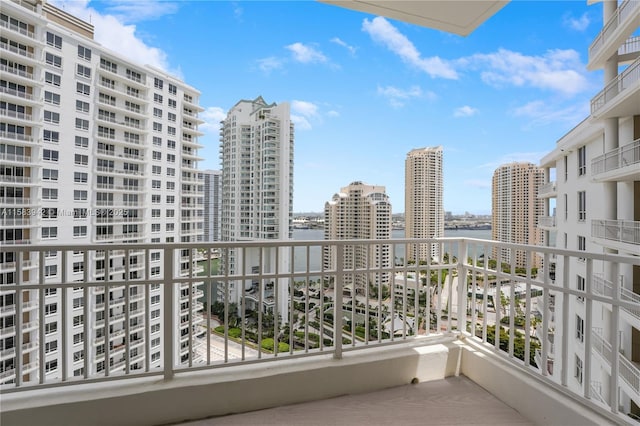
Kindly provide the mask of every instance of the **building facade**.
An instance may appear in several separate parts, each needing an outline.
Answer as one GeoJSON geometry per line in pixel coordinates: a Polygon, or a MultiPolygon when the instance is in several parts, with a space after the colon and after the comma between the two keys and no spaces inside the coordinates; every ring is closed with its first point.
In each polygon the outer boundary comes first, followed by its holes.
{"type": "MultiPolygon", "coordinates": [[[[324,215],[324,240],[347,240],[368,239],[383,240],[391,238],[392,208],[389,198],[386,194],[384,186],[375,186],[356,181],[345,187],[332,197],[331,201],[325,202],[324,215]]],[[[324,247],[323,260],[325,270],[335,270],[339,260],[345,269],[355,269],[383,267],[387,268],[391,266],[390,247],[386,244],[365,247],[356,245],[343,247],[341,259],[339,259],[336,247],[330,246],[324,247]]],[[[365,285],[389,285],[389,274],[366,273],[362,274],[348,275],[345,279],[344,285],[345,295],[365,294],[365,285]]]]}
{"type": "MultiPolygon", "coordinates": [[[[516,162],[499,166],[493,174],[492,183],[492,239],[498,241],[519,244],[539,245],[542,241],[542,232],[538,227],[538,218],[544,215],[544,201],[538,197],[539,187],[545,183],[544,169],[527,162],[516,162]]],[[[508,249],[504,249],[497,253],[492,253],[492,259],[500,258],[503,262],[511,263],[511,257],[515,254],[515,265],[519,267],[533,266],[531,267],[540,267],[540,259],[537,255],[534,259],[527,259],[523,252],[519,250],[513,252],[508,249]]]]}
{"type": "MultiPolygon", "coordinates": [[[[220,152],[222,163],[222,213],[221,236],[222,241],[290,240],[292,235],[293,203],[294,128],[290,118],[290,107],[288,103],[267,104],[261,96],[253,100],[241,100],[229,111],[221,129],[220,152]]],[[[247,310],[263,309],[278,314],[283,318],[287,318],[289,295],[286,279],[279,282],[263,282],[258,280],[244,283],[229,283],[229,289],[218,289],[219,298],[228,293],[229,300],[239,303],[244,293],[247,310]],[[260,300],[264,306],[259,307],[260,300]]],[[[231,275],[245,264],[246,271],[270,273],[276,270],[276,260],[278,271],[290,270],[290,257],[284,248],[266,247],[260,250],[230,250],[224,255],[229,257],[221,263],[228,266],[231,275]]]]}
{"type": "MultiPolygon", "coordinates": [[[[604,78],[602,90],[591,99],[591,115],[556,142],[556,148],[541,160],[541,166],[547,170],[547,181],[540,194],[545,203],[546,220],[540,223],[545,234],[555,235],[555,246],[572,250],[637,257],[640,253],[640,39],[637,35],[640,27],[640,1],[608,1],[597,4],[603,12],[603,28],[596,36],[589,49],[588,70],[602,70],[604,78]]],[[[555,303],[556,316],[565,315],[569,320],[569,330],[556,330],[555,335],[567,335],[568,385],[575,389],[589,388],[592,399],[604,400],[619,412],[640,416],[640,368],[640,314],[634,309],[612,309],[610,305],[575,295],[565,304],[555,303]],[[567,305],[569,312],[558,310],[567,305]]],[[[553,278],[568,277],[572,291],[592,290],[598,296],[619,298],[623,301],[640,302],[640,268],[607,261],[586,262],[579,258],[565,262],[565,258],[557,258],[553,278]]],[[[548,355],[553,365],[555,355],[552,350],[548,355]]],[[[560,368],[553,368],[557,375],[560,368]]]]}
{"type": "MultiPolygon", "coordinates": [[[[93,41],[93,26],[43,1],[19,1],[3,1],[0,13],[0,163],[0,247],[0,283],[43,284],[60,282],[60,270],[72,271],[75,280],[86,282],[114,282],[122,285],[94,286],[87,292],[72,288],[0,293],[1,350],[0,380],[4,383],[20,380],[37,380],[37,376],[60,377],[61,370],[72,376],[152,368],[162,360],[162,292],[160,286],[144,285],[144,279],[162,275],[163,263],[159,251],[105,249],[83,256],[73,251],[58,250],[63,244],[107,244],[120,247],[129,243],[165,243],[199,241],[202,234],[202,183],[198,178],[199,120],[198,90],[159,70],[135,63],[93,41]],[[10,246],[27,244],[51,245],[45,257],[17,255],[10,246]],[[16,378],[12,371],[16,361],[11,348],[22,346],[22,365],[28,367],[26,376],[16,378]],[[46,312],[44,323],[30,319],[39,309],[46,312]],[[125,311],[136,314],[127,324],[123,319],[125,311]],[[65,323],[63,315],[73,316],[73,321],[65,323]],[[142,330],[151,325],[151,335],[142,330]]],[[[189,293],[200,294],[198,287],[175,288],[182,317],[198,317],[199,303],[190,304],[189,293]]],[[[173,267],[181,274],[193,273],[193,256],[183,252],[173,267]]],[[[193,355],[187,346],[172,356],[185,362],[193,355]]]]}
{"type": "MultiPolygon", "coordinates": [[[[426,148],[414,149],[408,153],[405,162],[405,238],[419,238],[423,239],[440,238],[444,236],[443,180],[443,155],[442,146],[426,148]]],[[[407,260],[416,261],[425,261],[431,258],[439,259],[441,255],[439,245],[426,243],[409,245],[407,252],[407,260]]]]}
{"type": "Polygon", "coordinates": [[[221,237],[221,230],[220,228],[222,212],[222,172],[219,170],[206,170],[201,173],[204,185],[204,241],[220,241],[221,237]]]}

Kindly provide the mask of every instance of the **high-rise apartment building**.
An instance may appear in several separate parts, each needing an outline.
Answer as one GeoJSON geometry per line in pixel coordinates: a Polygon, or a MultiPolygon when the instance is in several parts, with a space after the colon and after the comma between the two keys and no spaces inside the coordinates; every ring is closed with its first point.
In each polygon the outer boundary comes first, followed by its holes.
{"type": "MultiPolygon", "coordinates": [[[[542,242],[542,233],[538,226],[538,218],[544,215],[544,201],[538,197],[539,188],[545,182],[544,169],[527,162],[516,162],[500,166],[494,172],[492,180],[492,240],[510,243],[538,245],[542,242]]],[[[529,265],[533,267],[540,267],[540,258],[527,259],[522,251],[518,250],[512,253],[511,249],[503,249],[498,253],[492,253],[492,258],[497,259],[499,254],[501,261],[510,263],[513,253],[516,266],[523,267],[529,265]]]]}
{"type": "MultiPolygon", "coordinates": [[[[288,240],[292,235],[294,128],[290,118],[290,107],[288,103],[267,104],[261,96],[253,100],[241,100],[231,108],[222,124],[220,146],[222,165],[222,218],[221,233],[222,241],[288,240]]],[[[286,318],[288,310],[288,281],[280,278],[279,282],[262,283],[258,281],[231,283],[227,293],[231,301],[239,302],[244,292],[247,310],[261,309],[275,313],[274,307],[282,318],[286,318]],[[258,306],[261,300],[263,307],[258,306]]],[[[277,267],[280,272],[289,270],[290,256],[287,248],[271,247],[251,250],[231,250],[222,254],[230,257],[221,264],[228,265],[228,273],[233,274],[245,265],[245,273],[273,273],[277,267]]],[[[227,289],[218,289],[218,296],[223,297],[227,289]]]]}
{"type": "Polygon", "coordinates": [[[222,211],[222,172],[219,170],[206,170],[201,172],[204,185],[204,241],[219,241],[221,238],[221,228],[220,230],[222,211]]]}
{"type": "MultiPolygon", "coordinates": [[[[386,194],[384,186],[374,186],[357,181],[342,189],[329,201],[325,203],[324,214],[324,240],[346,240],[369,239],[383,240],[391,238],[392,208],[389,198],[386,194]]],[[[337,262],[341,261],[343,269],[388,268],[391,264],[389,245],[385,244],[371,246],[350,245],[343,248],[341,259],[338,260],[336,247],[330,246],[324,248],[323,259],[326,271],[336,269],[337,262]]],[[[388,274],[365,273],[346,276],[343,288],[351,294],[364,294],[365,287],[368,283],[377,284],[388,284],[389,280],[388,274]]]]}
{"type": "MultiPolygon", "coordinates": [[[[442,146],[414,149],[408,153],[405,162],[405,238],[419,238],[423,239],[440,238],[444,236],[443,180],[443,155],[442,146]]],[[[408,245],[407,260],[424,261],[430,258],[440,259],[440,250],[438,244],[421,243],[408,245]]]]}
{"type": "MultiPolygon", "coordinates": [[[[0,283],[55,284],[63,280],[89,282],[128,282],[124,285],[101,286],[0,292],[1,345],[0,382],[60,377],[62,369],[70,376],[141,369],[159,365],[163,356],[161,315],[163,295],[159,285],[143,285],[144,279],[162,275],[163,265],[160,251],[112,249],[83,252],[59,250],[62,244],[103,244],[107,247],[132,243],[164,243],[200,241],[202,233],[202,182],[198,179],[199,119],[198,91],[165,72],[135,63],[93,41],[93,26],[43,1],[3,1],[0,13],[0,201],[0,283]],[[45,256],[24,258],[10,249],[13,244],[51,245],[45,256]],[[12,355],[11,349],[19,345],[22,349],[19,362],[12,355]],[[17,378],[13,371],[17,361],[26,375],[17,378]],[[62,270],[71,272],[73,277],[61,276],[62,270]],[[46,313],[38,324],[38,311],[46,313]]],[[[198,322],[199,303],[190,306],[189,295],[200,291],[187,285],[175,288],[182,316],[193,316],[192,326],[198,322]]],[[[186,250],[173,269],[191,274],[193,257],[186,250]]],[[[172,358],[185,361],[193,355],[187,343],[172,358]]],[[[180,322],[180,333],[190,323],[180,322]]]]}
{"type": "MultiPolygon", "coordinates": [[[[589,49],[588,69],[603,71],[603,89],[591,99],[591,115],[556,142],[556,148],[541,160],[541,166],[547,169],[547,181],[539,194],[545,202],[546,220],[540,223],[545,234],[555,235],[555,247],[611,255],[640,256],[640,39],[638,33],[640,22],[640,1],[606,1],[598,4],[603,13],[603,28],[596,36],[589,49]]],[[[556,327],[556,337],[564,336],[569,351],[566,357],[567,385],[574,389],[589,388],[593,398],[600,398],[621,412],[640,416],[640,367],[640,314],[636,309],[612,308],[609,304],[591,301],[577,295],[569,298],[568,303],[555,303],[556,317],[563,315],[569,319],[569,329],[563,330],[556,327]],[[570,312],[561,312],[562,306],[567,306],[570,312]]],[[[570,290],[593,291],[598,297],[612,297],[637,304],[640,299],[640,267],[627,266],[607,259],[589,262],[575,258],[566,263],[562,256],[555,260],[555,279],[569,279],[570,290]]],[[[555,354],[552,349],[548,358],[554,363],[555,354]]],[[[561,368],[552,368],[557,376],[561,368]]]]}

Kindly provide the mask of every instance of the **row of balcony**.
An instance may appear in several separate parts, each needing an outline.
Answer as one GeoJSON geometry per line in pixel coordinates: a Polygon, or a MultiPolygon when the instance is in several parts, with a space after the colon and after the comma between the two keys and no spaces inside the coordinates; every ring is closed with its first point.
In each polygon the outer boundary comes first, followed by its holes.
{"type": "Polygon", "coordinates": [[[627,43],[623,43],[623,47],[619,49],[620,42],[616,41],[621,37],[624,37],[627,30],[637,27],[637,22],[640,15],[640,4],[634,0],[624,0],[618,6],[616,10],[591,44],[589,48],[589,57],[590,63],[597,62],[608,59],[606,54],[605,47],[609,46],[610,49],[618,49],[618,55],[624,55],[632,52],[636,53],[640,51],[640,44],[634,44],[637,43],[636,37],[631,38],[627,43]]]}

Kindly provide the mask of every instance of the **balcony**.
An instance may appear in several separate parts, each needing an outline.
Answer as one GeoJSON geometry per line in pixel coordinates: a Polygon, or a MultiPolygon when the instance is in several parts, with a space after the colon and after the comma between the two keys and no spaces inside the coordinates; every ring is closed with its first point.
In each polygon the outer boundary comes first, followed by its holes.
{"type": "Polygon", "coordinates": [[[640,89],[640,56],[615,78],[605,86],[606,87],[591,99],[591,115],[595,118],[601,119],[606,118],[615,117],[634,116],[637,112],[637,94],[640,89]]]}
{"type": "Polygon", "coordinates": [[[538,219],[538,227],[542,229],[554,230],[556,228],[557,224],[556,220],[556,216],[539,216],[538,219]]]}
{"type": "Polygon", "coordinates": [[[600,240],[600,244],[607,246],[611,246],[616,247],[622,250],[626,250],[631,253],[637,253],[640,245],[640,221],[622,220],[606,220],[596,219],[591,221],[591,236],[600,240]]]}
{"type": "MultiPolygon", "coordinates": [[[[628,267],[640,265],[640,258],[603,253],[591,253],[469,239],[445,238],[430,240],[392,239],[384,242],[395,255],[416,244],[438,244],[444,259],[427,259],[424,264],[398,263],[382,267],[374,261],[347,268],[322,261],[323,247],[330,247],[339,260],[356,245],[367,251],[380,240],[298,242],[294,241],[145,244],[81,245],[49,246],[28,245],[11,247],[18,262],[58,250],[57,260],[74,255],[93,258],[96,253],[143,252],[147,255],[160,251],[162,269],[155,273],[148,268],[133,280],[123,273],[122,279],[71,281],[71,262],[60,262],[57,281],[25,282],[22,274],[16,274],[17,283],[2,285],[3,294],[14,293],[18,303],[24,293],[35,299],[50,288],[63,300],[79,288],[87,294],[98,288],[108,291],[135,286],[140,293],[134,296],[125,291],[120,298],[104,301],[104,312],[120,304],[125,308],[115,313],[124,329],[109,330],[115,319],[107,317],[98,324],[87,321],[80,325],[87,342],[94,341],[96,324],[105,342],[141,331],[143,338],[161,337],[162,356],[152,362],[146,346],[135,342],[139,352],[128,360],[74,377],[64,368],[45,374],[25,374],[37,358],[25,359],[25,352],[44,346],[44,334],[28,344],[16,333],[12,372],[14,382],[1,385],[3,424],[165,424],[329,398],[340,395],[360,394],[419,381],[421,387],[405,387],[402,396],[426,387],[470,387],[492,401],[499,400],[521,415],[505,422],[545,424],[634,424],[628,414],[629,401],[623,399],[635,377],[617,351],[620,310],[639,311],[640,300],[620,296],[619,282],[588,276],[584,292],[563,279],[577,276],[571,265],[596,272],[607,261],[628,267]],[[586,332],[584,345],[570,345],[574,333],[555,330],[573,330],[563,309],[577,296],[595,313],[601,306],[615,314],[601,334],[586,332]],[[550,265],[552,258],[565,258],[564,269],[553,281],[530,266],[520,268],[496,258],[497,271],[485,261],[484,254],[519,250],[550,265]],[[343,297],[346,284],[358,277],[375,283],[380,273],[404,278],[404,285],[394,291],[381,292],[380,284],[366,286],[353,297],[343,297]],[[178,266],[186,251],[219,252],[223,273],[207,268],[197,276],[193,273],[203,265],[178,266]],[[255,283],[257,297],[271,290],[273,297],[272,312],[248,311],[250,293],[242,283],[255,283]],[[588,368],[601,361],[620,366],[605,384],[588,368]],[[222,326],[216,328],[215,317],[200,313],[203,305],[212,306],[215,297],[222,301],[216,314],[222,326]],[[149,321],[138,322],[141,307],[162,307],[149,321]],[[578,353],[586,366],[577,379],[571,361],[578,353]],[[275,252],[289,261],[251,263],[249,258],[268,259],[275,252]],[[233,270],[231,253],[242,258],[247,272],[233,270]],[[553,373],[537,365],[546,365],[553,361],[553,373]],[[185,297],[179,293],[185,286],[191,289],[185,297]],[[600,389],[616,390],[603,397],[600,389]],[[598,336],[615,336],[610,343],[598,336]],[[137,309],[127,309],[136,299],[137,309]]],[[[432,413],[418,404],[413,418],[393,409],[397,423],[419,422],[438,415],[454,424],[461,399],[445,399],[449,405],[432,413]]],[[[71,341],[73,315],[60,303],[58,322],[60,341],[71,341]]],[[[29,316],[15,315],[15,330],[20,330],[27,321],[44,321],[44,309],[35,309],[29,316]]],[[[482,412],[483,420],[500,423],[495,413],[482,412]]],[[[123,339],[125,355],[131,353],[133,339],[123,339]]],[[[596,318],[587,317],[587,331],[598,326],[596,318]]],[[[84,365],[95,365],[93,358],[84,365]]]]}
{"type": "Polygon", "coordinates": [[[591,165],[591,171],[595,180],[599,182],[612,181],[616,182],[621,181],[629,181],[640,180],[640,138],[629,144],[621,146],[593,159],[591,165]]]}
{"type": "MultiPolygon", "coordinates": [[[[603,67],[605,61],[611,57],[619,48],[628,37],[640,24],[640,3],[634,0],[625,0],[619,4],[618,8],[589,47],[589,60],[588,69],[592,70],[603,67]]],[[[620,53],[624,54],[628,53],[628,47],[620,53]]]]}
{"type": "Polygon", "coordinates": [[[557,196],[556,182],[554,181],[550,181],[539,187],[538,194],[538,198],[548,198],[557,196]]]}

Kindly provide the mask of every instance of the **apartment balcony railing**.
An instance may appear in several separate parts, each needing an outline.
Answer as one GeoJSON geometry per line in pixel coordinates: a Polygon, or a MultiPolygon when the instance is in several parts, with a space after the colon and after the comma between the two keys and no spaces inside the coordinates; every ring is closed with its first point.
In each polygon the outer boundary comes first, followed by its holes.
{"type": "MultiPolygon", "coordinates": [[[[7,22],[3,20],[1,21],[0,22],[0,27],[8,29],[12,31],[28,37],[32,39],[35,39],[35,34],[31,31],[27,29],[21,27],[12,23],[7,22]]],[[[33,6],[30,5],[30,8],[33,9],[33,6]]]]}
{"type": "Polygon", "coordinates": [[[554,181],[550,181],[540,186],[538,192],[538,197],[545,197],[550,196],[556,193],[556,182],[554,181]]]}
{"type": "Polygon", "coordinates": [[[14,89],[6,87],[0,87],[0,93],[2,93],[28,100],[33,100],[34,98],[32,94],[24,91],[21,91],[14,89]]]}
{"type": "Polygon", "coordinates": [[[20,112],[4,109],[0,109],[0,116],[3,116],[17,119],[31,121],[33,115],[20,112]]]}
{"type": "MultiPolygon", "coordinates": [[[[293,365],[304,359],[337,360],[411,344],[420,350],[453,338],[462,344],[476,345],[536,382],[570,395],[590,410],[615,419],[629,419],[619,412],[621,381],[635,383],[619,353],[611,348],[619,348],[619,310],[640,310],[638,298],[616,296],[622,294],[619,282],[611,283],[611,294],[598,290],[598,280],[588,274],[584,291],[576,289],[571,259],[582,258],[579,269],[596,270],[604,263],[640,266],[640,258],[471,239],[446,238],[430,240],[272,241],[158,244],[27,245],[2,250],[16,252],[18,266],[24,260],[57,252],[58,274],[42,281],[22,281],[29,278],[18,269],[15,284],[2,284],[3,295],[12,294],[15,301],[15,329],[20,330],[26,322],[39,321],[42,329],[45,313],[43,307],[25,313],[24,298],[43,300],[44,293],[54,288],[61,301],[68,301],[80,290],[86,295],[83,309],[88,319],[95,308],[89,293],[102,288],[105,295],[126,290],[102,301],[105,314],[118,305],[118,331],[110,328],[116,320],[107,314],[103,320],[82,323],[84,354],[89,354],[98,329],[106,343],[115,335],[124,338],[125,355],[133,348],[127,336],[139,331],[146,341],[160,334],[162,356],[154,359],[148,345],[138,347],[138,354],[114,371],[107,361],[99,373],[93,359],[85,359],[83,374],[75,377],[67,368],[46,372],[42,362],[35,373],[25,374],[25,367],[37,358],[24,358],[23,334],[15,334],[13,381],[0,386],[3,396],[90,384],[104,386],[124,379],[170,383],[183,377],[199,377],[209,369],[211,374],[234,375],[234,366],[293,365]],[[81,255],[91,260],[101,253],[107,266],[111,259],[120,259],[126,272],[134,251],[151,260],[150,254],[160,251],[161,270],[153,270],[155,263],[150,261],[133,279],[130,274],[95,279],[85,269],[82,281],[75,281],[68,258],[81,255]],[[584,333],[584,345],[570,345],[574,332],[557,333],[553,330],[572,330],[568,306],[577,297],[582,297],[586,312],[596,312],[599,304],[613,312],[606,333],[584,333]],[[611,391],[608,403],[592,403],[592,354],[599,354],[611,365],[621,366],[606,385],[611,391]],[[323,254],[327,248],[340,259],[356,245],[367,251],[386,249],[396,261],[383,266],[374,259],[363,259],[362,263],[346,269],[343,262],[323,262],[323,254]],[[501,253],[510,252],[513,260],[517,251],[524,251],[530,259],[538,255],[546,266],[554,258],[564,258],[564,269],[552,282],[548,274],[538,274],[531,264],[517,269],[514,261],[504,263],[501,253]],[[400,261],[414,244],[437,244],[443,259],[427,259],[419,264],[400,261]],[[201,262],[191,262],[190,271],[180,262],[186,251],[205,253],[201,262]],[[378,282],[385,273],[404,283],[393,291],[378,282]],[[584,361],[582,381],[573,378],[575,350],[584,361]],[[212,315],[202,315],[203,306],[212,307],[217,300],[217,315],[222,325],[215,330],[212,315]],[[345,284],[359,281],[371,283],[355,289],[354,296],[344,296],[345,284]],[[132,314],[142,307],[154,314],[139,323],[132,314]],[[536,364],[547,367],[552,343],[554,374],[536,364]],[[218,271],[209,267],[214,253],[220,253],[218,271]],[[484,255],[497,252],[496,270],[484,255]],[[241,271],[232,269],[233,260],[243,259],[241,271]],[[248,308],[254,306],[271,305],[272,312],[248,308]],[[555,300],[555,325],[551,318],[551,300],[555,300]],[[142,369],[132,368],[139,355],[142,369]],[[136,287],[136,297],[130,295],[129,287],[136,287]],[[253,283],[256,289],[245,289],[245,283],[253,283]],[[137,309],[128,310],[135,297],[137,309]],[[614,336],[607,343],[601,335],[614,336]],[[151,330],[160,321],[162,328],[151,330]],[[198,276],[194,272],[206,266],[198,276]]],[[[58,330],[61,342],[72,342],[73,316],[66,303],[59,303],[58,330]]],[[[62,367],[78,348],[62,345],[56,355],[62,367]]],[[[600,324],[588,314],[584,328],[589,331],[600,324]]],[[[32,343],[41,348],[45,343],[45,333],[39,333],[32,343]]],[[[54,261],[40,263],[35,274],[44,277],[44,268],[54,261]]],[[[111,359],[109,344],[104,346],[103,359],[111,359]]]]}
{"type": "Polygon", "coordinates": [[[34,139],[31,135],[27,135],[22,133],[5,131],[0,131],[0,138],[28,142],[32,142],[35,140],[34,139]]]}
{"type": "MultiPolygon", "coordinates": [[[[618,370],[621,378],[632,390],[635,394],[636,397],[640,395],[640,370],[622,354],[618,353],[616,357],[618,360],[618,370]]],[[[592,349],[601,356],[610,369],[612,365],[613,353],[612,345],[603,338],[602,334],[603,332],[601,328],[594,327],[592,334],[592,349]]]]}
{"type": "MultiPolygon", "coordinates": [[[[606,85],[604,89],[591,99],[591,114],[595,114],[609,102],[610,102],[620,94],[640,81],[640,58],[638,58],[613,80],[606,85]]],[[[639,3],[636,1],[629,1],[632,3],[639,3]]]]}
{"type": "Polygon", "coordinates": [[[556,226],[556,216],[539,216],[538,219],[538,226],[548,228],[555,228],[556,226]]]}
{"type": "Polygon", "coordinates": [[[0,64],[0,71],[6,72],[31,80],[33,80],[33,73],[16,67],[13,67],[2,64],[0,64]]]}
{"type": "Polygon", "coordinates": [[[592,174],[597,178],[597,175],[619,169],[633,166],[637,168],[640,163],[640,138],[631,143],[623,146],[622,146],[593,159],[591,165],[592,174]]]}
{"type": "Polygon", "coordinates": [[[634,0],[624,0],[619,6],[601,31],[591,44],[589,48],[589,57],[592,58],[596,56],[612,36],[621,23],[622,23],[631,15],[638,12],[637,11],[640,6],[640,3],[634,0]]]}
{"type": "Polygon", "coordinates": [[[640,245],[640,221],[620,220],[602,220],[596,219],[591,221],[591,236],[595,238],[599,238],[612,241],[636,245],[640,245]]]}

